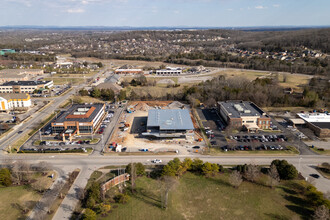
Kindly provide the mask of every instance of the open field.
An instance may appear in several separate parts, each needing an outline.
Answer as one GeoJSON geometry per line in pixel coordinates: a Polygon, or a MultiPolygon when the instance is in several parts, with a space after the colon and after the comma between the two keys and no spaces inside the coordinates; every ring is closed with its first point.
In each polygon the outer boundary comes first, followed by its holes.
{"type": "Polygon", "coordinates": [[[233,188],[228,182],[228,174],[219,174],[214,177],[208,178],[190,173],[186,173],[179,181],[169,195],[169,202],[167,210],[161,209],[161,191],[158,180],[145,177],[138,178],[136,181],[136,193],[131,196],[131,200],[126,204],[120,204],[115,208],[112,204],[112,212],[106,217],[99,216],[100,219],[199,219],[283,219],[299,219],[299,217],[308,217],[311,213],[311,211],[302,198],[296,191],[299,185],[304,183],[301,181],[293,181],[283,182],[275,190],[261,184],[254,184],[247,182],[243,182],[239,189],[233,188]]]}
{"type": "MultiPolygon", "coordinates": [[[[82,83],[86,80],[83,78],[67,78],[65,77],[61,78],[54,77],[50,78],[46,78],[43,80],[53,80],[53,83],[56,85],[61,85],[65,84],[72,83],[73,85],[82,83]]],[[[86,79],[87,81],[87,78],[86,79]]]]}
{"type": "Polygon", "coordinates": [[[41,195],[35,192],[35,191],[24,186],[11,186],[13,187],[0,188],[0,199],[1,203],[0,210],[0,219],[12,220],[21,219],[25,219],[26,217],[18,207],[21,206],[25,206],[29,208],[31,210],[41,197],[41,195]]]}
{"type": "MultiPolygon", "coordinates": [[[[75,100],[76,99],[81,99],[82,104],[83,103],[103,103],[105,102],[100,99],[96,98],[95,98],[88,96],[82,96],[78,95],[76,96],[72,96],[68,99],[70,100],[71,99],[75,100]]],[[[71,102],[70,103],[71,105],[71,102]]]]}

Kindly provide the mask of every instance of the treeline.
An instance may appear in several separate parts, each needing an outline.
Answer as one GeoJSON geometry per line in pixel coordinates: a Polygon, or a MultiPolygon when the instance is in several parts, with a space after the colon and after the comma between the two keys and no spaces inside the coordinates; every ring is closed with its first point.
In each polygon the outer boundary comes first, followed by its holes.
{"type": "Polygon", "coordinates": [[[278,71],[285,72],[298,73],[316,75],[326,75],[330,73],[330,59],[328,58],[323,59],[313,58],[306,58],[297,60],[294,62],[290,62],[272,59],[268,59],[261,57],[253,56],[255,57],[242,57],[228,54],[227,52],[208,52],[205,51],[201,52],[195,52],[187,54],[172,54],[164,61],[168,63],[173,63],[186,65],[195,66],[201,65],[214,67],[229,68],[252,69],[257,70],[278,71]]]}
{"type": "MultiPolygon", "coordinates": [[[[167,93],[160,97],[156,98],[160,100],[174,100],[188,102],[194,106],[199,106],[201,102],[208,106],[214,106],[218,101],[233,100],[242,100],[251,101],[262,107],[271,106],[279,106],[277,107],[288,106],[322,107],[329,105],[329,101],[323,96],[329,93],[324,93],[324,90],[316,91],[310,87],[305,87],[303,94],[299,96],[287,94],[284,93],[283,87],[279,86],[277,78],[257,78],[253,82],[241,77],[226,78],[225,76],[220,76],[190,87],[186,86],[176,94],[171,93],[167,93]]],[[[157,97],[154,97],[149,93],[145,95],[135,92],[133,88],[128,98],[131,100],[153,100],[157,97]]]]}

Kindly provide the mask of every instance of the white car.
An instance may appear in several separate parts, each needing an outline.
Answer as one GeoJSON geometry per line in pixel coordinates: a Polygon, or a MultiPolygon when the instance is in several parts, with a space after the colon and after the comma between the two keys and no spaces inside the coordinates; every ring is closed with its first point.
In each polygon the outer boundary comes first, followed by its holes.
{"type": "Polygon", "coordinates": [[[150,161],[153,163],[162,163],[162,160],[158,159],[155,159],[150,161]]]}

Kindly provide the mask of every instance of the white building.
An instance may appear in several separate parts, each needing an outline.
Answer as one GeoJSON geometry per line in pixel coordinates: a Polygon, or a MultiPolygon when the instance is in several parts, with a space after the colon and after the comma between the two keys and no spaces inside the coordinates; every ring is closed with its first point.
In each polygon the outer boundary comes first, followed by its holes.
{"type": "Polygon", "coordinates": [[[178,75],[182,74],[182,70],[181,68],[177,68],[167,67],[166,69],[156,70],[156,74],[159,75],[178,75]]]}
{"type": "Polygon", "coordinates": [[[36,90],[43,88],[44,90],[47,86],[47,88],[52,88],[53,86],[53,81],[9,81],[11,82],[6,82],[1,85],[0,86],[0,93],[32,93],[36,90]]]}
{"type": "Polygon", "coordinates": [[[1,94],[0,99],[0,111],[20,110],[26,110],[31,107],[32,103],[31,102],[30,95],[26,93],[17,93],[19,94],[14,93],[11,93],[7,94],[1,94]]]}

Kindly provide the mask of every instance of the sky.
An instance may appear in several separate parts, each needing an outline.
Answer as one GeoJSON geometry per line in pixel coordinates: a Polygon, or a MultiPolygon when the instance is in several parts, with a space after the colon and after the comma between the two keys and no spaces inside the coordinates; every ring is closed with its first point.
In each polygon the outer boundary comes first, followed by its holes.
{"type": "Polygon", "coordinates": [[[135,27],[168,26],[209,27],[238,27],[261,26],[326,26],[330,25],[330,0],[0,0],[0,26],[32,25],[51,26],[130,26],[135,27]]]}

